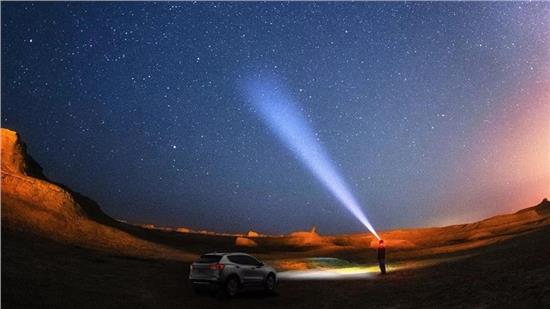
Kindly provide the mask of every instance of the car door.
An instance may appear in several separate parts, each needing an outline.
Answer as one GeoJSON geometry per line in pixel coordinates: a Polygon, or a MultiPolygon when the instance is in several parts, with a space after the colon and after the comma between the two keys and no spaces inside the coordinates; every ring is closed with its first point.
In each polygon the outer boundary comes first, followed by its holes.
{"type": "Polygon", "coordinates": [[[255,281],[253,272],[253,268],[250,264],[250,260],[244,255],[231,255],[229,258],[232,262],[236,264],[237,271],[241,277],[243,281],[243,283],[248,284],[254,281],[255,281]]]}
{"type": "Polygon", "coordinates": [[[242,255],[242,259],[245,264],[248,280],[251,283],[259,283],[263,281],[263,270],[261,265],[262,265],[259,261],[252,257],[247,255],[242,255]]]}

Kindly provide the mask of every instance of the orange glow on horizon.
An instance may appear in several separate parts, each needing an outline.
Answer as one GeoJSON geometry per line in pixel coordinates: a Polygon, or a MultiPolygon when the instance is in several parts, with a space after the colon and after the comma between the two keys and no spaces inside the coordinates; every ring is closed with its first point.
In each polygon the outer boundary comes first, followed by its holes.
{"type": "Polygon", "coordinates": [[[494,215],[515,211],[538,204],[544,198],[550,196],[550,80],[533,85],[528,94],[521,93],[505,102],[503,109],[478,127],[477,145],[473,145],[468,153],[465,153],[462,161],[457,163],[456,173],[448,185],[462,189],[442,198],[441,203],[450,207],[444,207],[442,215],[434,220],[433,226],[439,226],[470,222],[494,215]]]}

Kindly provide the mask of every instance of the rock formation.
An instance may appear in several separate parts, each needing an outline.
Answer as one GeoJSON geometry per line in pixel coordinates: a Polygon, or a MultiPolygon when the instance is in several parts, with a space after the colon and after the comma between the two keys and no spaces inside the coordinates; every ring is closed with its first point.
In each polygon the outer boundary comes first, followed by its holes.
{"type": "Polygon", "coordinates": [[[257,247],[258,245],[254,240],[244,237],[237,237],[235,243],[236,246],[243,247],[257,247]]]}
{"type": "Polygon", "coordinates": [[[137,237],[127,232],[133,228],[122,222],[112,219],[102,212],[97,204],[90,199],[62,185],[51,182],[43,175],[41,167],[27,154],[25,145],[20,139],[16,132],[1,128],[1,148],[2,152],[1,171],[2,233],[22,233],[63,243],[103,250],[115,251],[124,254],[156,256],[182,256],[180,253],[161,245],[155,244],[137,237]]]}

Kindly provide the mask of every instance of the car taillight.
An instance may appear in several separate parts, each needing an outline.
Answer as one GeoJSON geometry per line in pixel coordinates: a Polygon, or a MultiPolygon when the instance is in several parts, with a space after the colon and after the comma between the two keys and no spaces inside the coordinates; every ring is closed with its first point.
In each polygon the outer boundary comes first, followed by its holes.
{"type": "Polygon", "coordinates": [[[224,264],[216,263],[217,264],[212,264],[208,267],[212,270],[223,270],[225,265],[224,264]]]}

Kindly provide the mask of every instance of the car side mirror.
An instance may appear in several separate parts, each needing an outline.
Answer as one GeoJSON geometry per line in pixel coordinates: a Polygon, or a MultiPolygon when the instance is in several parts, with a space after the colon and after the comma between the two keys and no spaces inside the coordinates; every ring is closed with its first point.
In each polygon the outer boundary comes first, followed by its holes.
{"type": "Polygon", "coordinates": [[[264,266],[264,263],[260,262],[257,266],[257,268],[260,268],[264,266]]]}

